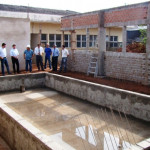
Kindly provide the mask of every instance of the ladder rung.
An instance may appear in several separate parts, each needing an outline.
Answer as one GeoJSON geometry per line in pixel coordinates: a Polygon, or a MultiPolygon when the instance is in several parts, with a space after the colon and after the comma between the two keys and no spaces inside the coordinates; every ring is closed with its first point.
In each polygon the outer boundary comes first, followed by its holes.
{"type": "Polygon", "coordinates": [[[96,69],[96,67],[89,67],[92,69],[96,69]]]}
{"type": "Polygon", "coordinates": [[[98,59],[98,57],[90,57],[93,59],[98,59]]]}
{"type": "Polygon", "coordinates": [[[98,62],[89,62],[92,63],[96,64],[98,62]]]}
{"type": "Polygon", "coordinates": [[[95,74],[95,72],[89,72],[87,73],[94,74],[95,74]]]}

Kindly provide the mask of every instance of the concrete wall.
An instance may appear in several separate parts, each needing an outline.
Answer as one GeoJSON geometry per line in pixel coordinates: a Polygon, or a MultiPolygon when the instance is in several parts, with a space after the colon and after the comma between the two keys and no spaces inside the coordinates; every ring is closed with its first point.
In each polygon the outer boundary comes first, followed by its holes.
{"type": "Polygon", "coordinates": [[[111,87],[93,83],[80,80],[62,76],[58,75],[48,74],[47,72],[45,83],[46,87],[48,87],[67,94],[73,96],[80,98],[83,100],[86,100],[93,103],[106,107],[110,107],[115,110],[118,110],[127,114],[131,115],[135,117],[143,120],[150,121],[150,96],[146,95],[119,89],[111,87]]]}
{"type": "Polygon", "coordinates": [[[7,56],[9,63],[10,68],[12,71],[12,64],[10,56],[10,49],[12,48],[12,44],[14,44],[15,43],[18,50],[19,50],[20,56],[19,54],[20,69],[23,70],[25,69],[25,62],[23,57],[23,53],[26,48],[26,45],[29,44],[30,44],[30,20],[28,19],[9,18],[8,18],[0,17],[0,38],[0,45],[1,47],[1,43],[5,42],[7,44],[6,46],[7,52],[7,56]]]}
{"type": "Polygon", "coordinates": [[[4,17],[19,18],[24,18],[24,19],[28,18],[33,22],[47,22],[56,23],[60,23],[61,19],[61,17],[64,15],[59,15],[45,14],[35,13],[21,12],[5,11],[1,10],[0,13],[0,17],[4,17]]]}
{"type": "Polygon", "coordinates": [[[123,111],[127,114],[131,115],[135,117],[143,120],[150,121],[150,96],[148,95],[141,94],[124,90],[102,85],[89,82],[71,78],[53,74],[47,73],[38,73],[36,74],[31,74],[12,76],[0,77],[0,93],[6,92],[9,91],[18,90],[20,89],[20,85],[22,85],[23,81],[26,89],[33,88],[39,88],[46,87],[54,89],[58,91],[60,91],[69,95],[74,96],[83,100],[86,100],[104,107],[110,107],[115,110],[123,111]]]}
{"type": "Polygon", "coordinates": [[[33,88],[39,88],[44,87],[45,83],[45,74],[39,73],[37,74],[32,74],[20,75],[14,76],[16,75],[12,75],[4,77],[0,77],[0,93],[3,92],[17,90],[19,90],[21,85],[24,85],[26,89],[33,88]]]}
{"type": "Polygon", "coordinates": [[[40,134],[41,132],[37,129],[31,125],[25,120],[17,114],[10,109],[5,105],[0,104],[0,134],[3,139],[7,142],[11,149],[16,150],[51,150],[51,148],[41,141],[42,139],[46,138],[43,134],[43,138],[41,133],[41,135],[40,134]],[[41,136],[41,140],[40,137],[40,135],[41,136]]]}

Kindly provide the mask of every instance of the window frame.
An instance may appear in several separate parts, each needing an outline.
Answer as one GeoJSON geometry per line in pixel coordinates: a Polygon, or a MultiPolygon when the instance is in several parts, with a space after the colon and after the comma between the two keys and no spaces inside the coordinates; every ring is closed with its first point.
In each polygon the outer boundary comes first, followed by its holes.
{"type": "Polygon", "coordinates": [[[76,43],[77,48],[87,48],[86,47],[86,35],[83,35],[79,34],[79,35],[76,35],[76,40],[77,38],[76,43]],[[78,36],[80,37],[80,40],[78,40],[78,36]],[[78,42],[80,45],[80,47],[78,46],[78,42]],[[83,46],[83,42],[84,44],[85,46],[83,46]],[[84,37],[85,39],[85,40],[83,39],[84,37]]]}
{"type": "Polygon", "coordinates": [[[112,35],[109,37],[110,47],[114,48],[118,47],[118,36],[113,36],[112,35]],[[117,40],[114,39],[117,38],[117,40]],[[117,44],[116,46],[114,45],[117,44]],[[112,36],[112,40],[111,39],[112,36]]]}
{"type": "Polygon", "coordinates": [[[62,43],[61,39],[62,40],[61,34],[49,34],[49,43],[50,47],[53,47],[54,44],[57,45],[57,47],[61,47],[62,43]],[[54,35],[54,39],[50,39],[50,35],[54,35]],[[60,40],[57,39],[57,35],[59,35],[60,36],[60,40]],[[60,45],[58,46],[58,42],[60,42],[60,45]],[[53,43],[53,44],[52,45],[52,43],[53,43]]]}
{"type": "Polygon", "coordinates": [[[97,37],[99,36],[95,35],[90,35],[89,38],[89,47],[93,48],[91,47],[97,47],[97,37]],[[92,37],[92,38],[91,39],[91,37],[92,37]],[[95,39],[95,37],[96,37],[96,38],[95,39]],[[90,44],[91,44],[91,45],[90,46],[90,44]]]}
{"type": "Polygon", "coordinates": [[[69,47],[67,48],[71,47],[71,35],[69,34],[65,34],[64,37],[64,43],[65,47],[69,47]],[[68,38],[66,41],[65,36],[69,37],[68,38]],[[66,42],[67,44],[69,46],[66,46],[66,42]]]}

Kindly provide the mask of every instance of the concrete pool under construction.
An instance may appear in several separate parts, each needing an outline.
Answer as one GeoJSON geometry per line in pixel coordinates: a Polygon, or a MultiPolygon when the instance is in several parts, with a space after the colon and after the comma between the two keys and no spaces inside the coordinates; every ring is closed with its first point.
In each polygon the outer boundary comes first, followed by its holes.
{"type": "MultiPolygon", "coordinates": [[[[119,98],[119,94],[116,94],[114,90],[118,90],[108,87],[86,82],[57,75],[41,73],[42,74],[33,74],[13,76],[4,77],[0,78],[1,82],[0,107],[0,135],[5,139],[12,149],[31,149],[62,149],[66,150],[77,149],[82,150],[86,149],[88,150],[93,149],[97,150],[126,149],[150,137],[149,108],[149,95],[142,95],[135,93],[126,93],[127,91],[120,90],[121,95],[120,98],[120,102],[116,102],[114,96],[117,96],[117,101],[119,98]],[[136,109],[129,112],[127,106],[124,101],[129,99],[133,104],[138,106],[130,106],[130,108],[136,109]],[[98,100],[93,99],[98,97],[99,92],[102,95],[102,89],[105,96],[99,98],[99,101],[103,101],[103,105],[98,104],[98,100]],[[23,93],[19,93],[20,86],[25,86],[27,90],[23,93]],[[88,103],[87,93],[83,93],[88,90],[90,96],[91,101],[88,103]],[[144,116],[148,116],[142,119],[147,121],[147,122],[137,119],[144,116]],[[127,117],[126,114],[129,114],[135,117],[127,117]],[[109,98],[110,96],[113,102],[109,102],[109,98]],[[100,106],[105,106],[110,109],[106,109],[100,106]],[[139,104],[137,105],[134,99],[136,99],[139,104]],[[124,100],[122,106],[121,103],[122,99],[124,100]],[[89,88],[93,89],[90,91],[87,89],[89,88]],[[100,86],[99,91],[96,89],[100,86]],[[5,84],[3,84],[7,82],[7,88],[5,84]],[[113,109],[116,105],[117,109],[113,109]],[[82,82],[79,87],[79,82],[82,82]],[[107,93],[105,88],[108,88],[107,93]],[[137,115],[135,111],[139,112],[137,115]],[[85,87],[87,83],[88,87],[85,87]]],[[[140,145],[138,147],[140,150],[140,145]]]]}

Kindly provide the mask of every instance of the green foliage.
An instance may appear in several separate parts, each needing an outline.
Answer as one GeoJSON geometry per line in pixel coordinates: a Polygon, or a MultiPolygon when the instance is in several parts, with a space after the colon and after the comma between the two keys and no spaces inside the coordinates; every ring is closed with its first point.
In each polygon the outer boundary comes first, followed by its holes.
{"type": "Polygon", "coordinates": [[[140,37],[141,40],[144,45],[146,45],[147,39],[147,30],[145,29],[141,29],[139,30],[141,34],[140,37]]]}

